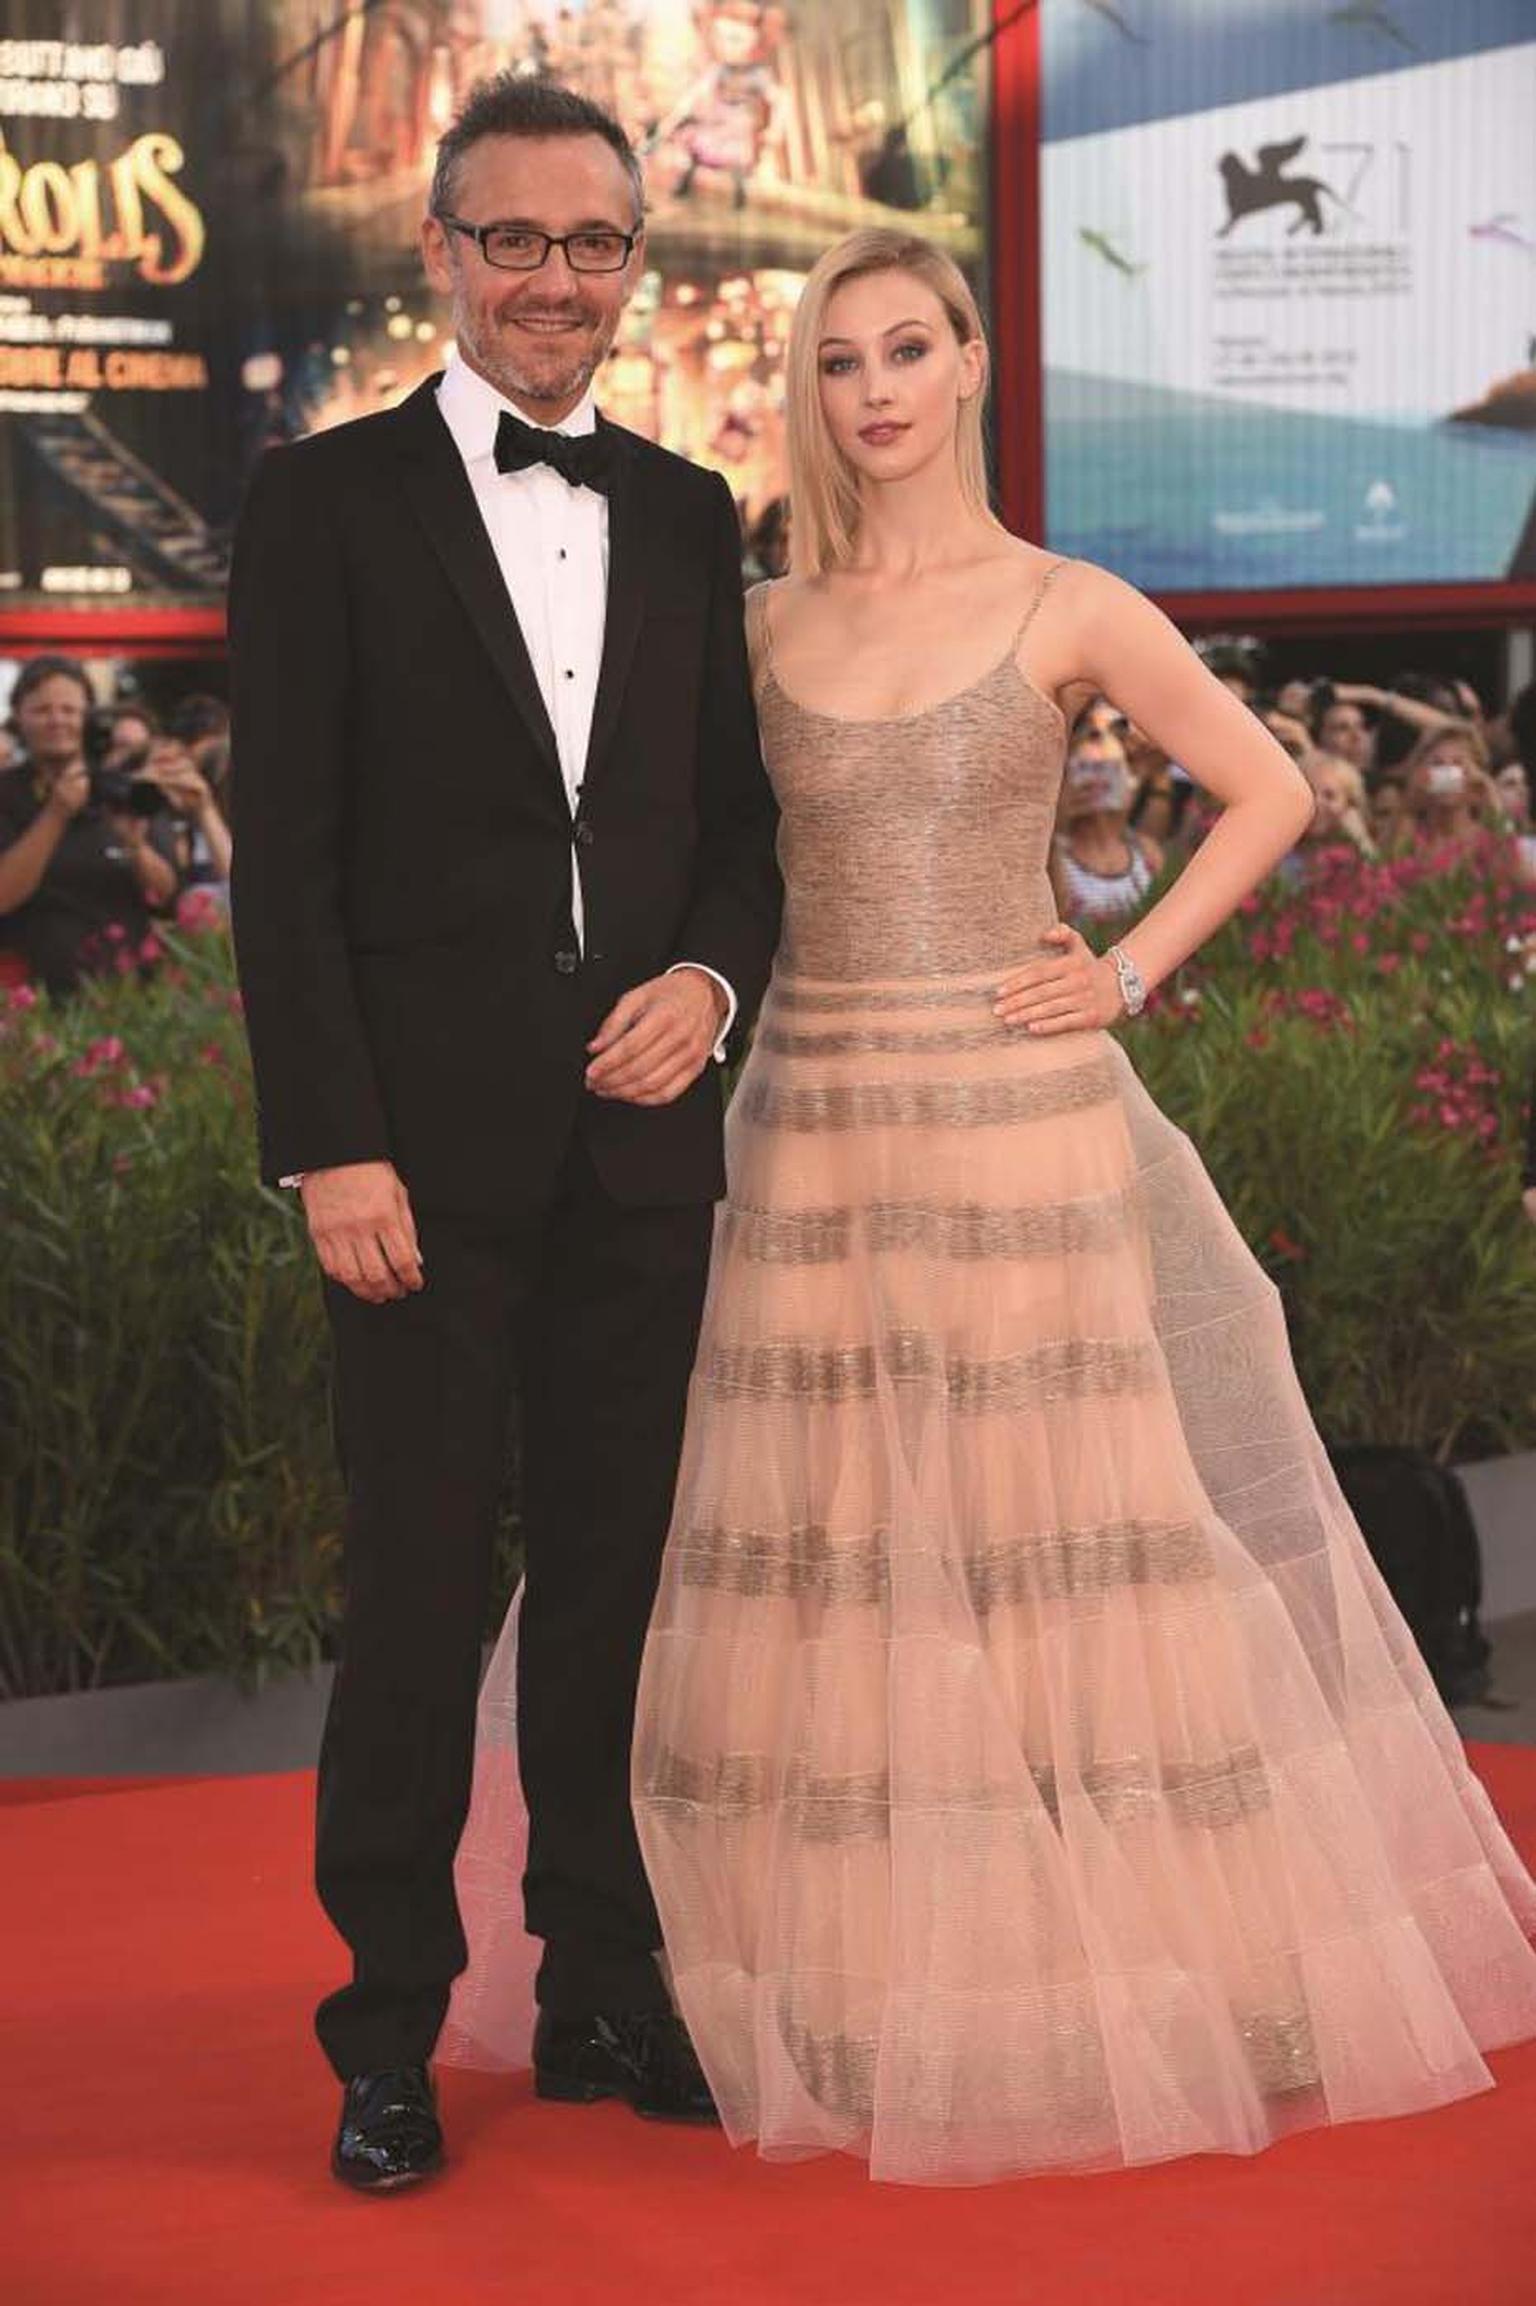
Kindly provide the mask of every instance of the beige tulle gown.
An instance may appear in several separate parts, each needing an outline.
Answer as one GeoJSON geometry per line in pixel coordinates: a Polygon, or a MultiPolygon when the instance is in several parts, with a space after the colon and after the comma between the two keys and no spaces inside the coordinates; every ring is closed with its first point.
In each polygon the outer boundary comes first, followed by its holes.
{"type": "Polygon", "coordinates": [[[815,712],[779,684],[761,587],[750,599],[765,754],[781,805],[787,919],[776,971],[729,1117],[729,1171],[671,1534],[641,1684],[635,1754],[635,1806],[677,1993],[732,2138],[777,2157],[846,2148],[884,2179],[949,2182],[1261,2147],[1290,2128],[1429,2108],[1491,2084],[1481,2052],[1536,2033],[1535,1897],[1332,1478],[1293,1373],[1277,1294],[1242,1242],[1187,1139],[1156,1110],[1116,1040],[1095,1031],[1035,1039],[994,1019],[994,988],[1055,917],[1045,869],[1065,748],[1062,715],[1019,669],[1024,634],[988,674],[927,711],[870,722],[815,712]]]}

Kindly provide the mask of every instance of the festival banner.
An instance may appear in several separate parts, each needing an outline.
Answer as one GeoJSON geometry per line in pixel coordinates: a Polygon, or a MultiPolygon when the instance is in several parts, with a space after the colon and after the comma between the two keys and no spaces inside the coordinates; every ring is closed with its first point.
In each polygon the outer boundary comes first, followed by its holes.
{"type": "Polygon", "coordinates": [[[727,474],[742,514],[749,563],[781,567],[786,549],[782,362],[789,314],[819,250],[860,221],[906,221],[949,250],[983,286],[991,13],[984,0],[564,0],[9,0],[0,72],[0,608],[217,609],[244,477],[263,446],[391,405],[444,363],[449,315],[425,288],[416,245],[435,142],[474,80],[495,69],[550,73],[615,110],[643,152],[650,263],[597,387],[610,415],[727,474]]]}
{"type": "Polygon", "coordinates": [[[1043,0],[1040,29],[1042,342],[1045,373],[1045,498],[1050,544],[1104,563],[1156,594],[1477,584],[1536,578],[1536,12],[1526,0],[1390,0],[1338,7],[1311,0],[1043,0]]]}

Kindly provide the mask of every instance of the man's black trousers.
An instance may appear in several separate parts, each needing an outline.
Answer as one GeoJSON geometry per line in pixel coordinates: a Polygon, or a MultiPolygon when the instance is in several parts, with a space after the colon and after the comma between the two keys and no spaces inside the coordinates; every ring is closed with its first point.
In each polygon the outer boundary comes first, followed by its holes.
{"type": "Polygon", "coordinates": [[[661,1937],[631,1818],[629,1771],[636,1680],[669,1517],[708,1267],[712,1206],[626,1208],[609,1197],[578,1139],[548,1204],[494,1227],[416,1213],[427,1286],[416,1296],[374,1307],[328,1282],[339,1447],[348,1491],[343,1646],[321,1752],[316,1871],[321,1900],[354,1955],[354,1980],[322,2003],[316,2024],[325,2050],[342,2078],[427,2059],[466,1954],[451,1872],[471,1785],[478,1675],[511,1408],[520,1391],[525,1592],[519,1633],[518,1754],[531,1825],[525,1895],[528,1930],[546,1942],[536,1990],[541,2007],[565,2016],[666,2006],[654,1954],[661,1937]]]}

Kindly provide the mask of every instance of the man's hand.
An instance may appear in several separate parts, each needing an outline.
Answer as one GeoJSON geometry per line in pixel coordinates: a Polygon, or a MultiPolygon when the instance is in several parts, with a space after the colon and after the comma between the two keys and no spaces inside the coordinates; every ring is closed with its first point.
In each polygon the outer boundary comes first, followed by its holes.
{"type": "Polygon", "coordinates": [[[90,798],[90,777],[83,760],[76,760],[69,763],[49,784],[44,805],[63,823],[80,814],[90,798]]]}
{"type": "Polygon", "coordinates": [[[593,1059],[585,1076],[587,1087],[598,1095],[647,1107],[672,1103],[693,1083],[709,1060],[728,1007],[722,987],[703,970],[684,965],[631,989],[616,1003],[588,1047],[593,1059]]]}
{"type": "Polygon", "coordinates": [[[314,1248],[325,1275],[368,1303],[382,1304],[419,1291],[425,1284],[413,1217],[405,1187],[391,1162],[365,1162],[307,1172],[300,1188],[314,1248]]]}

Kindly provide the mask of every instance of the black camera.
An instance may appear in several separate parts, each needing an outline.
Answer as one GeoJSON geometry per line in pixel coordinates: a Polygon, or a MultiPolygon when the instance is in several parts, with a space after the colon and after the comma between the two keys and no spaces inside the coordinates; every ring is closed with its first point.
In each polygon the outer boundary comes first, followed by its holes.
{"type": "Polygon", "coordinates": [[[148,748],[139,748],[111,767],[93,761],[89,768],[90,799],[93,806],[110,811],[149,819],[169,810],[171,805],[161,787],[139,775],[148,757],[148,748]]]}

